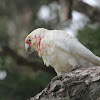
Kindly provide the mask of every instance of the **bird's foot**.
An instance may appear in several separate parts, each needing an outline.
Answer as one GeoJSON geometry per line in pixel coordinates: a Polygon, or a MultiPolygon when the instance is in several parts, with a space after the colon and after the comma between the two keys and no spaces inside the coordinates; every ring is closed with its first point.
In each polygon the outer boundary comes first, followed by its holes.
{"type": "Polygon", "coordinates": [[[50,92],[58,91],[59,90],[61,86],[61,82],[63,75],[61,74],[56,76],[51,80],[51,81],[49,85],[47,87],[47,93],[52,93],[50,92]]]}
{"type": "Polygon", "coordinates": [[[61,88],[61,80],[55,80],[55,81],[50,83],[47,89],[47,93],[56,92],[61,88]]]}
{"type": "Polygon", "coordinates": [[[56,76],[52,79],[52,83],[53,82],[57,80],[61,80],[62,79],[62,75],[58,75],[56,76]]]}
{"type": "Polygon", "coordinates": [[[71,68],[72,69],[68,71],[70,72],[80,68],[82,66],[79,65],[75,65],[77,66],[74,66],[71,68]]]}

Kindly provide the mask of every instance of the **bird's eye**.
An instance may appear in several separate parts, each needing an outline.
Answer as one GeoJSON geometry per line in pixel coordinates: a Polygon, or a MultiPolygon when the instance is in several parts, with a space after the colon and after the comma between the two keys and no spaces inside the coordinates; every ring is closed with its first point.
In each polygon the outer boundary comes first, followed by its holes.
{"type": "Polygon", "coordinates": [[[31,42],[31,38],[28,38],[28,42],[32,43],[31,42]]]}

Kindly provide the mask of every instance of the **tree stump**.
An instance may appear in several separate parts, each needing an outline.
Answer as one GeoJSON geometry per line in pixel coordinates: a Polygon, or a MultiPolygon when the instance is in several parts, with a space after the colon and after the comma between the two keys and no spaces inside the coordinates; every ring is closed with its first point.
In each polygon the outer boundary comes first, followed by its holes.
{"type": "Polygon", "coordinates": [[[41,92],[35,96],[27,100],[100,100],[100,66],[94,66],[92,67],[84,68],[80,68],[75,70],[62,75],[62,76],[57,79],[57,78],[52,79],[51,81],[45,89],[41,92]]]}

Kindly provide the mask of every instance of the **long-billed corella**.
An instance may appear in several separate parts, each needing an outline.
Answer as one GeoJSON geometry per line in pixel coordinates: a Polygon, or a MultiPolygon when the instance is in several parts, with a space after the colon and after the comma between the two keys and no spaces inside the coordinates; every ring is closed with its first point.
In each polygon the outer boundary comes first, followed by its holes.
{"type": "Polygon", "coordinates": [[[96,66],[100,65],[100,58],[96,56],[88,49],[79,42],[79,41],[69,34],[61,30],[49,30],[42,28],[38,28],[33,31],[26,37],[25,42],[25,48],[28,53],[34,52],[32,51],[35,50],[38,52],[39,57],[42,57],[43,60],[45,65],[47,66],[51,65],[55,70],[58,76],[59,75],[67,72],[75,67],[79,66],[81,67],[96,66]]]}

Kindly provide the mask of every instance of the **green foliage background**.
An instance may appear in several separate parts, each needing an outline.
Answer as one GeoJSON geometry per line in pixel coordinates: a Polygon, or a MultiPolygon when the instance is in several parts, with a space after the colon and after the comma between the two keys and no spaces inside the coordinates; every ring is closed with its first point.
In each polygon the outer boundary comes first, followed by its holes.
{"type": "Polygon", "coordinates": [[[99,56],[100,56],[100,27],[99,25],[96,29],[95,27],[94,29],[87,25],[88,26],[86,26],[81,30],[78,31],[78,37],[79,41],[83,44],[95,54],[99,56]]]}

